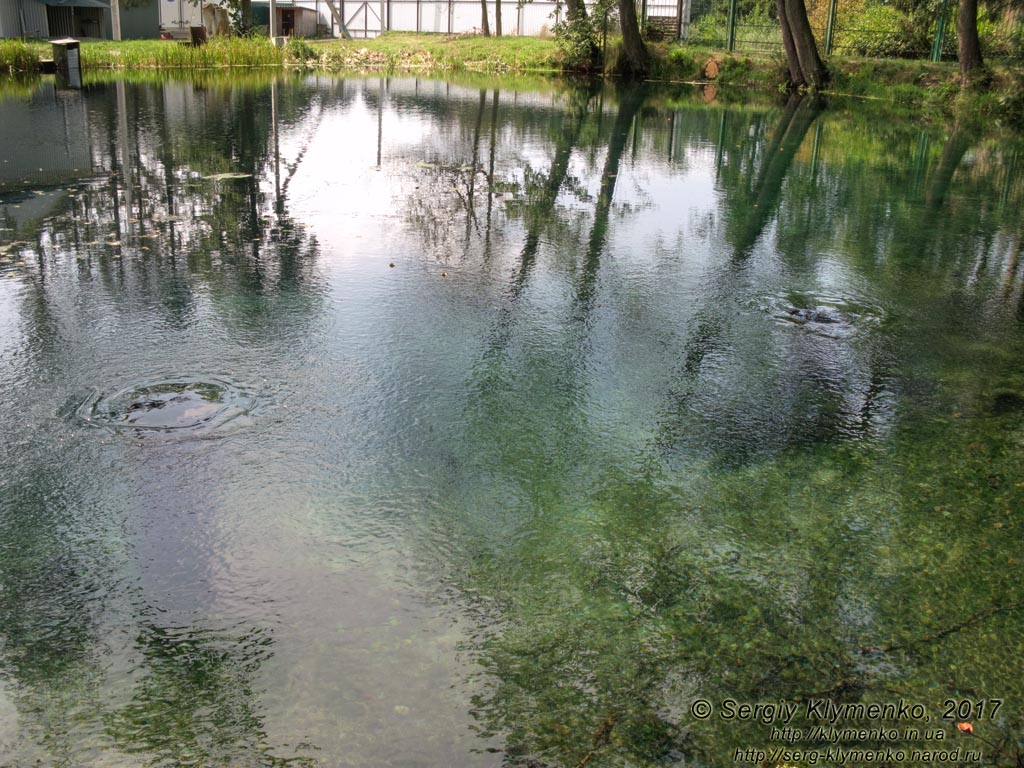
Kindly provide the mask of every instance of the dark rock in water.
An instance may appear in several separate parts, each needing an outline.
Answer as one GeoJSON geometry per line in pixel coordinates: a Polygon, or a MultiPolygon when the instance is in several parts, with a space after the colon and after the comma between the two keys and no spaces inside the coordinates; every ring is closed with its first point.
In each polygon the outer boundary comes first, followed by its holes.
{"type": "Polygon", "coordinates": [[[992,412],[996,415],[1002,415],[1024,411],[1024,393],[1011,390],[1001,390],[996,393],[993,399],[992,406],[992,412]]]}
{"type": "Polygon", "coordinates": [[[831,324],[844,322],[844,318],[839,313],[832,309],[825,307],[803,308],[789,307],[786,311],[792,320],[799,323],[814,323],[831,324]]]}

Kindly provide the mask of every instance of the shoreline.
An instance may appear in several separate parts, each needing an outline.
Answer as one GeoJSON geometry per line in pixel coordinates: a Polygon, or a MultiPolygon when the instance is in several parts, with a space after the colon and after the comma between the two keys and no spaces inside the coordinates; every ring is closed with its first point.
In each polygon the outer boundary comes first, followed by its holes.
{"type": "MultiPolygon", "coordinates": [[[[581,73],[563,66],[558,43],[552,38],[492,37],[422,33],[390,33],[371,40],[291,40],[280,50],[263,38],[216,38],[198,48],[160,40],[120,41],[82,41],[82,69],[121,72],[136,70],[233,70],[255,68],[297,69],[330,73],[372,73],[447,75],[462,73],[502,77],[526,75],[559,78],[585,76],[610,78],[601,72],[581,73]]],[[[991,66],[992,82],[986,91],[961,90],[957,63],[833,56],[826,62],[832,73],[832,84],[821,95],[888,102],[897,108],[922,111],[931,119],[949,119],[961,123],[993,121],[1005,127],[1024,128],[1024,70],[997,63],[991,66]]],[[[780,93],[786,74],[781,56],[730,53],[715,49],[662,43],[648,43],[653,58],[649,82],[700,85],[780,93]]],[[[38,75],[43,60],[49,58],[50,44],[45,41],[0,40],[0,78],[38,75]]],[[[609,41],[606,55],[612,61],[617,54],[618,41],[609,41]]]]}

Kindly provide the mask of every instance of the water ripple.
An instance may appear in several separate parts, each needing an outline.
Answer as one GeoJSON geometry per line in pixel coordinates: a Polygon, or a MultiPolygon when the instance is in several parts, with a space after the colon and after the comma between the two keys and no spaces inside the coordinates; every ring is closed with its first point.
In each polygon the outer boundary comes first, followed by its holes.
{"type": "Polygon", "coordinates": [[[206,435],[253,412],[257,403],[257,398],[244,387],[225,378],[205,376],[184,376],[132,384],[112,392],[96,391],[79,406],[76,412],[77,418],[86,424],[118,431],[130,430],[138,434],[153,434],[181,437],[206,435]]]}

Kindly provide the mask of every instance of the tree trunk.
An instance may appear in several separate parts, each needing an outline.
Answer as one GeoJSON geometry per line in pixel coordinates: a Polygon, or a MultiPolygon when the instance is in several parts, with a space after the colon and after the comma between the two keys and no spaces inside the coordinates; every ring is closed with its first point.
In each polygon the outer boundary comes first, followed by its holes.
{"type": "MultiPolygon", "coordinates": [[[[814,89],[819,89],[825,86],[829,80],[828,73],[819,55],[813,33],[809,23],[804,0],[783,0],[785,15],[780,20],[780,25],[784,21],[788,28],[798,64],[806,85],[814,89]]],[[[792,70],[793,62],[788,65],[792,70]]]]}
{"type": "Polygon", "coordinates": [[[641,37],[634,0],[618,0],[618,6],[623,39],[623,57],[617,67],[617,73],[625,76],[639,78],[644,76],[649,71],[649,55],[641,37]]]}
{"type": "Polygon", "coordinates": [[[983,62],[977,25],[977,0],[961,0],[957,20],[958,54],[963,85],[971,85],[983,68],[983,62]]]}
{"type": "Polygon", "coordinates": [[[252,11],[251,0],[241,0],[241,17],[239,22],[240,32],[244,34],[250,31],[252,27],[252,11]]]}
{"type": "Polygon", "coordinates": [[[482,9],[482,22],[481,31],[484,36],[490,36],[490,32],[488,16],[487,0],[480,0],[482,9]]]}
{"type": "Polygon", "coordinates": [[[500,37],[503,33],[502,28],[501,0],[495,0],[495,35],[500,37]]]}
{"type": "Polygon", "coordinates": [[[797,89],[807,84],[800,67],[796,49],[786,16],[785,0],[776,0],[776,7],[780,25],[782,40],[786,58],[790,88],[797,89]]]}
{"type": "Polygon", "coordinates": [[[570,21],[577,20],[586,20],[587,16],[584,0],[566,0],[567,15],[570,21]]]}

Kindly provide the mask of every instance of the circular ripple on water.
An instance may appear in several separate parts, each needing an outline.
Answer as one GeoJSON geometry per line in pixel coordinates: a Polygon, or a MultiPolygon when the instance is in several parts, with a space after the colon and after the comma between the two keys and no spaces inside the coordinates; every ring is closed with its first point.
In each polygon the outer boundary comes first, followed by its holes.
{"type": "Polygon", "coordinates": [[[111,393],[97,392],[78,407],[77,416],[89,425],[142,433],[184,436],[203,434],[216,430],[244,415],[251,413],[256,403],[256,399],[241,386],[225,379],[214,377],[178,377],[132,385],[111,393]]]}
{"type": "Polygon", "coordinates": [[[858,331],[878,324],[882,318],[882,310],[878,307],[851,297],[830,295],[813,295],[793,292],[767,296],[762,299],[761,306],[777,322],[787,325],[800,327],[809,332],[832,338],[845,338],[858,331]]]}

